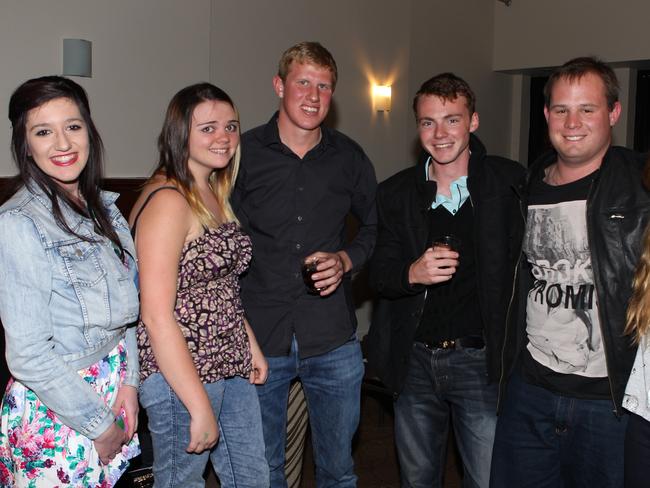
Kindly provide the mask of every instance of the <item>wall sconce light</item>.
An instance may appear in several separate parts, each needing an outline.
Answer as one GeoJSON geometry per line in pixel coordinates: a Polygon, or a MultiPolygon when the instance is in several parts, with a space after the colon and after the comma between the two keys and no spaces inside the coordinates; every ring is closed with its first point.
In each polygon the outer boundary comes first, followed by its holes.
{"type": "Polygon", "coordinates": [[[391,97],[392,87],[385,85],[373,85],[373,102],[375,110],[379,112],[387,112],[391,110],[391,97]]]}
{"type": "Polygon", "coordinates": [[[90,41],[81,39],[63,39],[63,67],[62,74],[65,76],[71,76],[92,77],[92,44],[90,41]]]}

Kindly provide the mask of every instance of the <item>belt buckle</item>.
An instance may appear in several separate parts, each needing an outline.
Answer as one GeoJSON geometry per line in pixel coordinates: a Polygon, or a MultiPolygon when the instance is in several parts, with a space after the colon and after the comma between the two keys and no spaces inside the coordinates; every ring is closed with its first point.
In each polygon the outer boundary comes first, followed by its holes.
{"type": "Polygon", "coordinates": [[[455,340],[444,340],[440,343],[440,347],[443,349],[450,349],[455,347],[455,340]]]}

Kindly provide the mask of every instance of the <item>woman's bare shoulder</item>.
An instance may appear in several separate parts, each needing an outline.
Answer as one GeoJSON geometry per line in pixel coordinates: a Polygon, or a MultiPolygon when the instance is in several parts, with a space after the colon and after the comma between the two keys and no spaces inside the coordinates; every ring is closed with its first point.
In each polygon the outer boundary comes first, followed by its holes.
{"type": "Polygon", "coordinates": [[[183,214],[191,209],[189,205],[178,187],[163,176],[155,176],[147,182],[144,186],[131,211],[129,218],[129,223],[132,227],[136,218],[140,219],[139,214],[144,213],[150,214],[159,211],[170,212],[174,214],[179,213],[183,214]],[[145,209],[142,208],[146,205],[145,209]]]}

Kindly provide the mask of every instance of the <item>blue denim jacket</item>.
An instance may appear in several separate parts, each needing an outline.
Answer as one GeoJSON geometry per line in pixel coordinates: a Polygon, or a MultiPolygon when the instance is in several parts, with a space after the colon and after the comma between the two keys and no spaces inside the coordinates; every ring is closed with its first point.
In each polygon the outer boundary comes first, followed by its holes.
{"type": "Polygon", "coordinates": [[[63,217],[78,234],[95,237],[97,242],[85,242],[63,231],[54,221],[49,198],[33,183],[28,190],[25,186],[0,208],[0,316],[5,330],[7,363],[14,378],[35,392],[41,401],[56,413],[64,424],[94,440],[115,421],[111,410],[77,371],[95,363],[106,356],[124,337],[128,356],[128,367],[124,385],[138,386],[139,371],[135,327],[129,327],[137,321],[139,306],[135,280],[137,275],[134,247],[126,221],[115,205],[117,194],[105,192],[101,195],[126,252],[125,265],[117,255],[111,241],[95,234],[92,222],[62,205],[63,217]]]}

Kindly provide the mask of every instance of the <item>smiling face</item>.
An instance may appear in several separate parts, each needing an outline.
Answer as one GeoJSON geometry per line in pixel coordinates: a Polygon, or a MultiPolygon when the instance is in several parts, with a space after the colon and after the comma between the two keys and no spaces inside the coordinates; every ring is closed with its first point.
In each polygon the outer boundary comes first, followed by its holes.
{"type": "Polygon", "coordinates": [[[300,63],[294,60],[291,64],[285,82],[278,76],[274,77],[273,82],[276,93],[281,100],[280,106],[279,123],[281,130],[302,131],[310,131],[319,130],[321,124],[329,112],[330,104],[333,92],[333,76],[331,71],[327,68],[310,63],[300,63]]]}
{"type": "Polygon", "coordinates": [[[611,110],[608,108],[604,83],[598,75],[589,72],[579,78],[571,80],[564,78],[557,80],[553,86],[550,99],[549,107],[545,107],[544,112],[548,124],[549,138],[558,155],[558,163],[573,167],[600,166],[603,157],[611,142],[611,129],[620,116],[621,107],[619,102],[615,102],[611,110]]]}
{"type": "Polygon", "coordinates": [[[26,118],[26,129],[28,153],[40,169],[53,180],[71,194],[77,197],[79,176],[87,164],[89,153],[89,140],[87,127],[76,104],[68,98],[57,98],[29,111],[26,118]]]}
{"type": "Polygon", "coordinates": [[[193,111],[189,137],[189,153],[188,166],[195,179],[206,179],[212,171],[227,167],[231,160],[239,144],[240,137],[239,132],[239,122],[233,107],[227,102],[215,100],[202,101],[193,111]]]}
{"type": "Polygon", "coordinates": [[[460,95],[453,100],[447,100],[434,95],[424,95],[419,97],[416,108],[416,116],[419,136],[421,144],[430,155],[435,163],[444,165],[459,162],[466,164],[469,159],[469,148],[470,134],[478,128],[479,121],[477,112],[470,114],[465,97],[460,95]]]}

